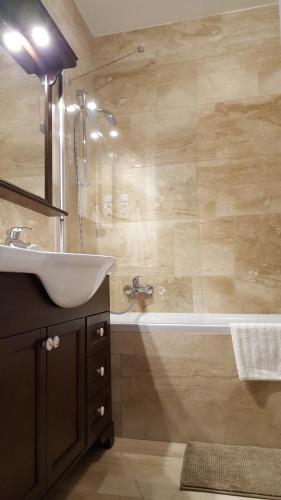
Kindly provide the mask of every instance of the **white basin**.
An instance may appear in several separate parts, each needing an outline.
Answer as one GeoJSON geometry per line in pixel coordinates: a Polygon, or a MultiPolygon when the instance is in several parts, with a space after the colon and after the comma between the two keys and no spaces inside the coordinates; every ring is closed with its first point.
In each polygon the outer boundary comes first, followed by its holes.
{"type": "Polygon", "coordinates": [[[114,257],[96,255],[48,252],[17,248],[0,245],[0,272],[8,272],[31,273],[38,276],[45,288],[50,298],[59,306],[65,308],[70,308],[80,306],[89,300],[94,294],[100,286],[106,275],[115,262],[114,257]]]}

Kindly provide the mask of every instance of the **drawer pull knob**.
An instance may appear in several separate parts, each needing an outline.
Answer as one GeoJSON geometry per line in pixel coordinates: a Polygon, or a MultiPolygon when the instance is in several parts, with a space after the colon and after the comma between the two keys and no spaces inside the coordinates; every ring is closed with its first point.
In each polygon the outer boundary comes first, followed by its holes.
{"type": "Polygon", "coordinates": [[[54,345],[53,339],[51,338],[49,338],[45,341],[44,341],[42,345],[45,350],[46,348],[46,351],[51,351],[53,349],[54,345]]]}
{"type": "Polygon", "coordinates": [[[97,330],[97,334],[101,337],[105,336],[104,335],[104,329],[102,326],[101,328],[97,330]]]}
{"type": "Polygon", "coordinates": [[[104,406],[101,406],[98,410],[98,412],[100,416],[104,416],[105,412],[105,410],[104,406]]]}
{"type": "Polygon", "coordinates": [[[101,367],[98,369],[97,368],[97,372],[102,378],[105,374],[105,369],[103,366],[101,367]]]}
{"type": "Polygon", "coordinates": [[[56,335],[53,339],[53,345],[54,349],[57,349],[59,347],[60,343],[60,338],[57,336],[56,335]]]}

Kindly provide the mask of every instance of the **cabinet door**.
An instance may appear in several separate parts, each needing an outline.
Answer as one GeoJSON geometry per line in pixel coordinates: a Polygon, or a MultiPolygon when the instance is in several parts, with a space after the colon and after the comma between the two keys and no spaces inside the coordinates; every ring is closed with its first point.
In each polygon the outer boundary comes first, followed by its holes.
{"type": "Polygon", "coordinates": [[[7,500],[28,500],[40,498],[44,485],[44,467],[43,456],[44,440],[42,435],[44,410],[44,390],[45,352],[41,347],[42,341],[41,330],[10,337],[0,341],[0,449],[0,498],[7,500]]]}
{"type": "Polygon", "coordinates": [[[79,455],[83,451],[85,444],[84,408],[85,390],[85,329],[83,320],[76,320],[48,328],[48,338],[54,339],[54,346],[47,354],[47,446],[47,486],[51,486],[55,481],[79,455]]]}

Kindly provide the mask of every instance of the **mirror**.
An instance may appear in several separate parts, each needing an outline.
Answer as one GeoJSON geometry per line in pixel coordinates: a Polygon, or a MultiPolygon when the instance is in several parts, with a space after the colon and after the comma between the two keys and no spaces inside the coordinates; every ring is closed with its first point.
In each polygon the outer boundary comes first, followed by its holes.
{"type": "Polygon", "coordinates": [[[57,108],[62,94],[62,70],[68,68],[75,67],[77,63],[76,56],[40,0],[10,0],[0,3],[0,197],[49,216],[68,215],[63,209],[53,206],[53,159],[60,157],[54,138],[58,138],[58,115],[57,108]]]}
{"type": "Polygon", "coordinates": [[[45,91],[44,86],[36,76],[27,74],[14,60],[4,48],[0,46],[0,150],[1,154],[0,161],[0,178],[22,189],[45,199],[45,91]]]}

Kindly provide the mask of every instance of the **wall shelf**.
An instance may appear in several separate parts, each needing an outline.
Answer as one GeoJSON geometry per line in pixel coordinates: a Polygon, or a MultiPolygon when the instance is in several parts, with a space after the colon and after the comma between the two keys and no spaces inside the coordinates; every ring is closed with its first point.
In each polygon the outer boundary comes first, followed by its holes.
{"type": "Polygon", "coordinates": [[[5,200],[22,206],[26,208],[40,213],[51,217],[60,216],[62,215],[67,216],[69,213],[49,203],[45,199],[21,189],[21,188],[0,179],[0,197],[5,200]]]}

